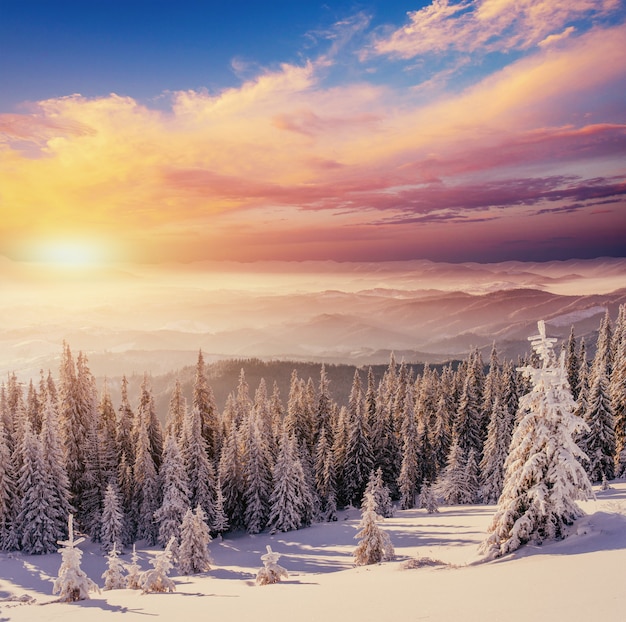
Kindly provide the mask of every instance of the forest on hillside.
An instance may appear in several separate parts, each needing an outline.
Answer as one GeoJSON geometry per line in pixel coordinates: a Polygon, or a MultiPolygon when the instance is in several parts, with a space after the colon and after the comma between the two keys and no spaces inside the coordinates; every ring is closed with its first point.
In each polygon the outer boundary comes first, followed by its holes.
{"type": "MultiPolygon", "coordinates": [[[[34,554],[52,552],[67,534],[67,514],[74,513],[78,527],[108,550],[115,542],[126,547],[139,539],[165,546],[172,536],[178,537],[186,510],[200,508],[213,534],[242,529],[252,534],[267,530],[288,530],[335,519],[338,507],[359,506],[373,473],[401,508],[411,508],[426,487],[447,504],[496,503],[503,489],[504,468],[514,427],[524,413],[518,408],[520,397],[529,392],[529,380],[518,371],[521,364],[534,364],[534,353],[522,361],[501,360],[495,346],[486,362],[477,349],[457,365],[413,367],[392,358],[379,374],[370,369],[353,371],[347,400],[337,401],[325,366],[312,366],[318,374],[306,378],[293,369],[286,394],[272,378],[260,377],[252,386],[244,370],[219,408],[201,351],[193,373],[191,399],[185,398],[179,378],[173,383],[164,424],[158,418],[149,375],[145,375],[136,401],[129,398],[127,379],[122,377],[119,402],[114,402],[106,382],[99,391],[85,353],[74,354],[65,343],[57,378],[50,372],[24,385],[12,373],[0,388],[0,548],[34,554]]],[[[592,481],[607,481],[626,474],[626,306],[622,305],[614,321],[606,314],[599,327],[594,357],[587,357],[586,344],[572,332],[560,348],[577,415],[587,424],[576,440],[587,458],[583,465],[592,481]]]]}

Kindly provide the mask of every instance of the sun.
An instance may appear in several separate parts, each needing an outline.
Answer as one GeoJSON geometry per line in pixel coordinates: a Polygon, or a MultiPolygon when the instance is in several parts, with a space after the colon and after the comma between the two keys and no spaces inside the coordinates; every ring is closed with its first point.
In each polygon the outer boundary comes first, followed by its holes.
{"type": "Polygon", "coordinates": [[[63,267],[88,267],[100,264],[105,260],[105,254],[102,245],[96,242],[81,240],[54,240],[40,243],[33,252],[34,258],[37,262],[63,267]]]}

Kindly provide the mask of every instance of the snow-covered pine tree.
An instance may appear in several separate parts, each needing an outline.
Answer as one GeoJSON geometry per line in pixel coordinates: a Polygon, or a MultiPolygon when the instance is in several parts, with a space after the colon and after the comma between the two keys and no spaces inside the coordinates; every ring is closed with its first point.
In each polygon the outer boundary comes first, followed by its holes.
{"type": "Polygon", "coordinates": [[[626,304],[621,304],[619,310],[613,337],[613,368],[610,380],[610,386],[611,404],[615,418],[616,444],[616,477],[623,477],[626,473],[626,304]]]}
{"type": "Polygon", "coordinates": [[[119,494],[116,488],[113,484],[109,483],[106,488],[104,500],[104,506],[102,514],[100,533],[100,541],[103,549],[109,551],[115,548],[120,552],[122,549],[122,545],[124,529],[124,519],[119,494]]]}
{"type": "Polygon", "coordinates": [[[393,506],[389,489],[383,482],[382,470],[379,466],[376,471],[372,471],[365,492],[372,494],[376,502],[375,510],[377,514],[384,518],[389,518],[393,516],[393,506]]]}
{"type": "Polygon", "coordinates": [[[219,478],[222,488],[224,511],[228,518],[231,528],[236,529],[244,527],[244,503],[243,498],[244,482],[241,464],[241,455],[238,430],[234,422],[222,448],[219,465],[219,478]]]}
{"type": "Polygon", "coordinates": [[[69,485],[63,452],[61,435],[54,395],[48,388],[43,397],[43,411],[40,436],[42,444],[43,456],[50,494],[51,502],[51,512],[50,517],[55,523],[56,527],[57,539],[66,537],[67,517],[73,510],[69,501],[70,496],[69,485]]]}
{"type": "Polygon", "coordinates": [[[478,503],[480,498],[479,493],[480,484],[479,479],[479,467],[476,459],[476,455],[474,449],[471,449],[468,456],[466,466],[466,473],[465,477],[467,484],[468,503],[478,503]]]}
{"type": "Polygon", "coordinates": [[[433,486],[429,482],[425,482],[422,486],[419,498],[419,507],[426,510],[430,514],[439,512],[439,510],[436,497],[433,490],[433,486]]]}
{"type": "Polygon", "coordinates": [[[266,526],[269,513],[269,500],[272,484],[272,465],[267,440],[263,433],[260,419],[254,406],[244,421],[242,433],[243,445],[243,461],[245,513],[245,523],[247,532],[251,534],[259,533],[266,526]]]}
{"type": "Polygon", "coordinates": [[[402,449],[402,460],[400,472],[398,479],[398,486],[401,496],[401,509],[412,509],[415,505],[415,497],[418,491],[420,473],[418,451],[418,433],[415,415],[413,384],[409,382],[406,386],[406,396],[404,402],[404,414],[401,427],[402,449]]]}
{"type": "Polygon", "coordinates": [[[179,445],[186,472],[189,489],[189,497],[190,507],[201,506],[208,517],[209,522],[213,522],[214,518],[216,493],[215,489],[216,483],[216,476],[214,467],[208,456],[207,442],[202,433],[202,422],[200,410],[196,407],[187,410],[183,425],[183,429],[179,445]]]}
{"type": "Polygon", "coordinates": [[[586,454],[588,461],[585,465],[588,474],[592,482],[601,482],[605,477],[608,481],[614,478],[616,444],[614,418],[609,391],[609,384],[603,368],[592,369],[592,382],[587,399],[587,407],[583,417],[589,429],[583,432],[579,442],[581,450],[586,454]]]}
{"type": "Polygon", "coordinates": [[[152,455],[148,433],[148,427],[146,419],[148,414],[145,410],[137,412],[136,439],[136,446],[134,451],[135,459],[133,470],[135,489],[132,520],[137,526],[137,538],[146,539],[151,545],[157,542],[158,529],[153,515],[158,506],[158,483],[156,467],[152,455]]]}
{"type": "Polygon", "coordinates": [[[258,572],[256,578],[256,585],[265,585],[277,583],[283,578],[288,578],[287,570],[277,563],[281,555],[272,550],[270,545],[266,545],[267,553],[261,556],[264,566],[258,572]]]}
{"type": "Polygon", "coordinates": [[[270,498],[270,511],[268,524],[271,529],[284,532],[297,529],[302,525],[304,507],[305,487],[306,483],[304,479],[302,468],[296,455],[295,445],[296,441],[293,436],[289,436],[285,428],[281,437],[278,457],[273,470],[273,476],[274,486],[270,498]]]}
{"type": "Polygon", "coordinates": [[[538,324],[539,334],[531,338],[532,345],[541,362],[541,368],[525,367],[522,371],[532,382],[533,390],[519,400],[520,419],[512,438],[509,455],[505,464],[505,480],[502,494],[487,537],[479,549],[493,558],[513,551],[526,542],[565,537],[566,527],[583,513],[575,501],[593,497],[591,484],[580,462],[585,456],[573,440],[573,435],[587,426],[573,414],[575,406],[568,384],[563,355],[558,363],[553,352],[554,339],[547,337],[544,324],[541,320],[538,324]]]}
{"type": "Polygon", "coordinates": [[[315,461],[315,479],[317,495],[320,500],[320,515],[322,520],[329,521],[337,520],[337,501],[335,467],[333,453],[327,439],[326,429],[322,428],[317,442],[315,461]]]}
{"type": "Polygon", "coordinates": [[[454,505],[459,504],[469,504],[473,503],[473,496],[468,484],[467,475],[467,459],[457,441],[455,440],[451,446],[446,467],[439,477],[435,487],[436,492],[446,504],[454,505]]]}
{"type": "Polygon", "coordinates": [[[18,492],[21,499],[20,509],[17,518],[21,534],[21,549],[28,554],[47,554],[55,551],[57,539],[63,535],[54,519],[55,512],[44,461],[42,444],[37,435],[32,431],[30,422],[27,418],[20,450],[22,462],[18,483],[18,492]]]}
{"type": "Polygon", "coordinates": [[[181,530],[181,542],[178,555],[179,561],[178,565],[180,572],[187,575],[206,572],[210,570],[212,561],[209,553],[208,546],[211,540],[208,526],[205,521],[206,517],[201,507],[197,506],[194,513],[189,508],[183,519],[181,530]]]}
{"type": "Polygon", "coordinates": [[[136,546],[133,542],[133,548],[131,558],[131,564],[128,566],[126,580],[126,587],[129,589],[141,589],[140,581],[141,573],[141,568],[138,563],[139,557],[136,551],[136,546]]]}
{"type": "Polygon", "coordinates": [[[356,369],[350,394],[347,412],[346,429],[347,434],[346,439],[345,456],[343,468],[343,477],[346,501],[354,506],[359,504],[365,490],[370,473],[374,465],[370,434],[359,372],[356,369]]]}
{"type": "Polygon", "coordinates": [[[15,476],[12,463],[11,454],[6,438],[4,423],[0,421],[0,551],[10,550],[10,535],[13,529],[14,510],[14,506],[16,502],[15,493],[15,476]]]}
{"type": "Polygon", "coordinates": [[[178,542],[180,535],[180,530],[185,514],[189,508],[189,491],[187,483],[187,475],[179,448],[174,436],[168,434],[165,444],[161,470],[161,475],[163,494],[163,500],[161,506],[154,512],[154,517],[159,526],[158,541],[164,548],[173,535],[178,542]]]}
{"type": "Polygon", "coordinates": [[[195,409],[199,417],[202,437],[204,438],[209,460],[213,462],[217,459],[219,446],[219,429],[216,404],[212,389],[207,380],[204,358],[200,349],[196,366],[196,373],[193,386],[192,405],[192,409],[195,409]]]}
{"type": "Polygon", "coordinates": [[[139,576],[139,586],[142,590],[142,593],[157,593],[172,592],[176,590],[174,581],[168,576],[173,566],[172,557],[173,556],[172,549],[176,542],[174,537],[172,537],[163,551],[160,552],[149,562],[154,568],[143,571],[139,576]]]}
{"type": "Polygon", "coordinates": [[[186,401],[183,395],[181,384],[179,379],[177,378],[170,398],[166,420],[165,432],[166,436],[172,436],[178,441],[182,433],[183,424],[187,407],[186,401]]]}
{"type": "Polygon", "coordinates": [[[229,529],[229,524],[228,517],[225,511],[224,504],[224,500],[222,491],[221,480],[218,474],[218,478],[216,488],[216,493],[215,514],[213,523],[210,525],[210,529],[213,533],[220,534],[227,532],[229,529]]]}
{"type": "Polygon", "coordinates": [[[512,433],[513,423],[511,415],[499,396],[496,396],[492,409],[483,456],[480,467],[482,477],[481,496],[484,503],[496,503],[500,496],[504,481],[504,465],[508,452],[512,433]]]}
{"type": "Polygon", "coordinates": [[[59,551],[62,556],[62,562],[58,572],[58,576],[53,585],[53,594],[59,594],[59,600],[63,602],[71,602],[88,599],[91,591],[99,592],[98,586],[85,574],[80,565],[83,552],[77,547],[85,538],[74,539],[73,517],[71,513],[68,519],[68,540],[58,542],[62,547],[59,551]]]}
{"type": "Polygon", "coordinates": [[[127,587],[127,578],[125,575],[125,567],[122,561],[119,557],[119,553],[116,542],[107,555],[107,568],[101,578],[105,579],[104,590],[123,589],[127,587]]]}
{"type": "MultiPolygon", "coordinates": [[[[130,405],[128,394],[128,382],[126,376],[124,375],[121,382],[121,402],[117,413],[116,438],[116,442],[118,454],[118,464],[120,463],[124,455],[126,460],[129,465],[134,464],[134,449],[135,445],[134,440],[133,431],[135,427],[134,421],[135,415],[130,405]]],[[[130,511],[130,507],[125,507],[126,512],[130,511]]]]}
{"type": "Polygon", "coordinates": [[[376,524],[381,518],[376,512],[376,501],[373,495],[368,492],[364,497],[362,518],[359,524],[359,531],[354,538],[359,539],[359,543],[354,552],[355,562],[356,566],[374,564],[393,559],[395,554],[394,549],[388,534],[376,524]]]}

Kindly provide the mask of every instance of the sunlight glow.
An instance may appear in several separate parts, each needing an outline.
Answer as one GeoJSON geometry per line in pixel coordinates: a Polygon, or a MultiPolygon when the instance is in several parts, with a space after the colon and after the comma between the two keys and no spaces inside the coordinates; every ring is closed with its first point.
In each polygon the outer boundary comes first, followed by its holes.
{"type": "Polygon", "coordinates": [[[39,262],[61,266],[76,267],[84,267],[100,263],[104,260],[104,252],[100,244],[85,241],[69,240],[64,241],[53,241],[40,244],[33,252],[34,259],[39,262]]]}

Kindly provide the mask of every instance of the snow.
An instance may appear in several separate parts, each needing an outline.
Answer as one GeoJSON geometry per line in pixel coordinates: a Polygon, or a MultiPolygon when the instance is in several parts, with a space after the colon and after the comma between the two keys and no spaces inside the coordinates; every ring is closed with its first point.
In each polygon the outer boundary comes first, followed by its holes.
{"type": "MultiPolygon", "coordinates": [[[[271,620],[275,622],[327,622],[401,620],[526,622],[530,620],[618,622],[626,619],[626,591],[623,584],[623,569],[626,565],[626,480],[615,480],[606,492],[595,486],[596,500],[580,502],[587,515],[577,520],[568,539],[539,546],[524,546],[514,553],[484,564],[477,552],[496,507],[492,505],[440,506],[440,514],[428,514],[422,509],[400,510],[382,524],[395,546],[396,560],[358,568],[353,565],[354,539],[361,516],[355,508],[339,513],[339,520],[285,533],[248,535],[242,532],[213,540],[209,548],[215,563],[208,573],[187,577],[172,571],[177,591],[165,594],[143,594],[138,590],[112,590],[90,595],[90,599],[70,604],[56,603],[51,589],[60,565],[61,555],[28,556],[15,553],[0,554],[0,621],[58,621],[69,622],[149,619],[271,620]],[[276,585],[255,586],[255,577],[268,544],[281,555],[280,562],[290,576],[276,585]]],[[[83,543],[82,569],[98,583],[107,563],[98,544],[83,543]]],[[[141,547],[139,562],[145,571],[161,549],[141,547]]],[[[129,564],[129,553],[121,557],[129,564]]]]}

